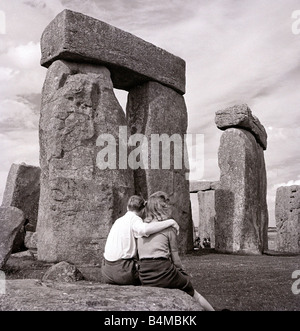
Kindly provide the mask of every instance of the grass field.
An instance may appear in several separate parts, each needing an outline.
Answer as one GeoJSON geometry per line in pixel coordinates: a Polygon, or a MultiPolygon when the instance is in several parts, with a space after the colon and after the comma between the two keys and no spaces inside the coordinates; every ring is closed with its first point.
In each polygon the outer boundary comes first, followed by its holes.
{"type": "Polygon", "coordinates": [[[273,256],[269,255],[255,256],[248,256],[217,254],[201,250],[189,255],[185,256],[182,261],[186,269],[192,276],[192,282],[195,288],[218,310],[226,308],[235,311],[300,311],[300,294],[296,295],[292,293],[292,287],[293,283],[292,274],[295,270],[300,270],[300,256],[273,256]]]}
{"type": "MultiPolygon", "coordinates": [[[[210,250],[200,250],[181,258],[186,270],[192,277],[192,282],[195,288],[213,305],[216,310],[228,309],[232,311],[300,311],[300,294],[296,295],[292,293],[292,284],[296,281],[292,279],[292,273],[296,270],[300,270],[300,256],[275,256],[270,255],[254,256],[229,255],[225,254],[217,254],[210,250]]],[[[5,269],[7,279],[16,279],[25,278],[40,279],[50,265],[28,258],[23,259],[11,257],[5,269]]]]}

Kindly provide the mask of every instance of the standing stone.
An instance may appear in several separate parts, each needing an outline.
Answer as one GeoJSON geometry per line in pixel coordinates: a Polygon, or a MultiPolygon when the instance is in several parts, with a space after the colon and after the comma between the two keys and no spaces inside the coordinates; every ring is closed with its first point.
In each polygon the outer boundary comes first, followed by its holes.
{"type": "Polygon", "coordinates": [[[215,229],[216,237],[216,250],[221,252],[255,254],[261,254],[268,249],[268,211],[266,198],[267,190],[266,170],[264,158],[264,151],[267,147],[267,134],[263,126],[247,105],[243,104],[228,108],[217,112],[215,121],[218,128],[225,131],[222,136],[219,151],[219,165],[221,173],[220,186],[216,191],[215,195],[216,217],[215,229]]]}
{"type": "MultiPolygon", "coordinates": [[[[216,218],[215,203],[215,187],[217,187],[216,182],[211,183],[209,182],[203,182],[202,189],[198,191],[199,213],[199,218],[198,235],[200,239],[201,244],[203,245],[204,239],[208,240],[210,244],[210,248],[215,248],[215,222],[216,218]]],[[[195,190],[195,183],[194,185],[193,185],[195,190]]]]}
{"type": "Polygon", "coordinates": [[[8,259],[11,253],[13,248],[13,244],[17,234],[19,233],[20,229],[24,224],[25,221],[24,214],[21,210],[15,207],[0,207],[0,269],[2,268],[8,259]]]}
{"type": "MultiPolygon", "coordinates": [[[[11,206],[21,209],[24,213],[26,225],[26,230],[35,231],[38,217],[38,209],[40,190],[40,168],[34,166],[28,165],[24,164],[12,164],[8,176],[4,193],[2,205],[6,207],[11,206]]],[[[24,240],[25,231],[22,227],[18,236],[17,236],[13,251],[18,251],[24,240]]]]}
{"type": "MultiPolygon", "coordinates": [[[[109,144],[112,152],[117,152],[119,132],[119,126],[126,126],[126,120],[125,115],[114,94],[109,70],[104,67],[60,61],[56,61],[49,68],[43,89],[40,125],[40,152],[41,176],[41,190],[38,223],[38,259],[49,262],[56,262],[65,261],[76,264],[100,264],[106,239],[113,221],[126,211],[126,204],[130,195],[133,194],[133,174],[130,169],[118,170],[118,161],[113,169],[100,169],[100,165],[104,162],[98,155],[105,145],[104,141],[108,136],[112,139],[109,144]]],[[[112,164],[116,155],[109,155],[113,156],[112,164]]]]}
{"type": "Polygon", "coordinates": [[[185,148],[184,138],[187,128],[187,112],[184,98],[179,94],[173,90],[158,83],[150,82],[131,89],[128,97],[127,112],[129,130],[132,135],[139,134],[143,134],[146,139],[142,145],[140,163],[141,167],[134,172],[135,188],[137,194],[141,194],[146,199],[152,194],[158,191],[163,191],[169,194],[174,207],[174,218],[179,224],[181,228],[181,233],[179,239],[180,252],[184,253],[193,249],[193,227],[191,215],[191,207],[189,193],[189,183],[187,179],[188,174],[187,163],[184,152],[185,148]],[[163,143],[159,145],[159,139],[162,139],[163,143]],[[176,142],[172,145],[170,141],[176,142]]]}
{"type": "Polygon", "coordinates": [[[260,254],[267,249],[268,237],[268,214],[266,198],[267,183],[266,180],[266,173],[263,149],[257,141],[252,133],[247,130],[235,128],[229,128],[222,134],[219,152],[219,165],[221,173],[220,186],[216,191],[215,195],[216,203],[216,216],[217,220],[215,225],[216,241],[216,250],[221,252],[255,254],[260,254]]]}
{"type": "Polygon", "coordinates": [[[277,232],[276,243],[276,247],[277,251],[281,252],[290,253],[300,253],[300,185],[295,185],[293,186],[281,187],[277,189],[276,200],[276,204],[275,211],[277,232]]]}

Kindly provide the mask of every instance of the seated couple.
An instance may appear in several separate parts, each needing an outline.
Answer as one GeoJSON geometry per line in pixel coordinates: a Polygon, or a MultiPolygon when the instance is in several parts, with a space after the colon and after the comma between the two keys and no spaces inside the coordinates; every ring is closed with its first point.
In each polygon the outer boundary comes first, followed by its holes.
{"type": "Polygon", "coordinates": [[[158,192],[151,195],[147,203],[140,196],[133,196],[129,199],[127,207],[127,213],[116,221],[112,227],[106,243],[102,268],[102,273],[105,283],[119,285],[138,285],[167,288],[179,289],[187,293],[200,303],[203,310],[210,311],[214,310],[207,300],[194,289],[189,276],[184,272],[178,252],[177,240],[177,236],[179,232],[179,226],[171,217],[171,206],[167,194],[163,192],[158,192]],[[145,211],[145,218],[143,222],[142,218],[145,211]]]}

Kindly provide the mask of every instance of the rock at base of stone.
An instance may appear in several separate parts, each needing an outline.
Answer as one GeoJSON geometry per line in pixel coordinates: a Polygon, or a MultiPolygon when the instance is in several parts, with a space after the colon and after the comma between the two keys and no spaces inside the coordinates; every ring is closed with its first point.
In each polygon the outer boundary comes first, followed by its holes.
{"type": "Polygon", "coordinates": [[[253,135],[245,130],[232,128],[225,131],[222,136],[219,151],[219,164],[221,173],[220,184],[219,188],[215,191],[216,221],[215,225],[216,243],[216,250],[220,252],[251,254],[261,254],[268,249],[268,213],[266,197],[267,183],[264,156],[262,147],[257,143],[253,135]]]}
{"type": "Polygon", "coordinates": [[[37,253],[37,232],[33,232],[27,231],[25,237],[24,243],[26,248],[33,253],[37,253]]]}
{"type": "Polygon", "coordinates": [[[300,253],[300,187],[298,184],[293,186],[281,187],[277,189],[276,198],[275,212],[277,233],[275,247],[277,251],[285,253],[300,253]]]}
{"type": "Polygon", "coordinates": [[[17,234],[19,233],[20,229],[24,224],[25,220],[24,213],[19,209],[15,207],[0,207],[0,270],[4,266],[10,255],[12,251],[13,245],[17,234]]]}
{"type": "Polygon", "coordinates": [[[75,265],[69,263],[64,261],[54,265],[47,270],[42,279],[42,281],[53,281],[57,282],[70,283],[78,281],[85,279],[84,278],[81,272],[77,269],[75,265]]]}

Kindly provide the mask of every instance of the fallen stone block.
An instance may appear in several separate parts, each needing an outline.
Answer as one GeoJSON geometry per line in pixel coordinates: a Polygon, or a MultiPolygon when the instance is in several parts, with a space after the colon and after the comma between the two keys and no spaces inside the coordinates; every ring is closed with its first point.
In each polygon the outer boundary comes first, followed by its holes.
{"type": "Polygon", "coordinates": [[[52,266],[47,270],[42,279],[42,281],[50,281],[63,282],[70,283],[78,281],[83,280],[83,276],[80,271],[76,268],[76,266],[67,262],[63,261],[52,266]]]}
{"type": "Polygon", "coordinates": [[[13,247],[14,241],[21,228],[24,224],[25,220],[24,213],[19,209],[15,207],[0,207],[0,270],[4,266],[10,255],[12,251],[13,247]]]}
{"type": "Polygon", "coordinates": [[[117,286],[103,284],[84,281],[73,283],[44,282],[34,279],[24,279],[20,280],[6,280],[6,295],[0,295],[0,306],[2,311],[106,311],[110,312],[117,311],[155,311],[159,312],[164,311],[180,311],[193,312],[202,310],[200,305],[190,296],[182,291],[174,289],[167,289],[151,287],[117,286]]]}
{"type": "Polygon", "coordinates": [[[41,38],[42,66],[49,67],[55,60],[63,60],[76,62],[103,65],[111,71],[112,75],[112,79],[115,88],[129,90],[133,87],[148,81],[156,81],[168,86],[183,94],[185,93],[185,61],[131,34],[110,25],[88,16],[66,9],[56,16],[56,17],[46,28],[41,38]]]}
{"type": "Polygon", "coordinates": [[[22,210],[27,223],[26,227],[34,232],[36,228],[37,219],[38,215],[38,210],[40,191],[40,175],[41,171],[39,167],[28,165],[24,164],[12,164],[7,178],[6,187],[4,193],[3,199],[2,206],[6,207],[10,206],[18,208],[22,210]]]}

